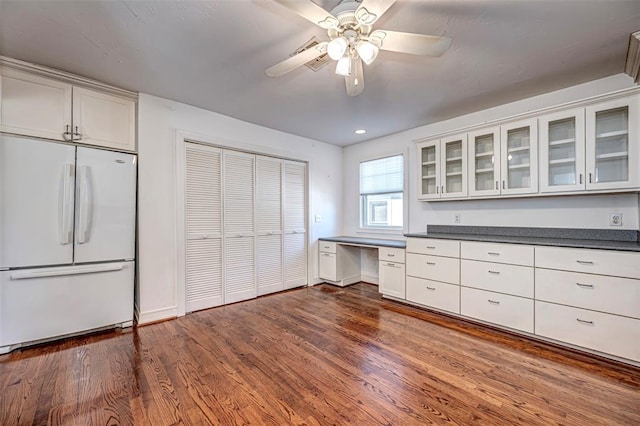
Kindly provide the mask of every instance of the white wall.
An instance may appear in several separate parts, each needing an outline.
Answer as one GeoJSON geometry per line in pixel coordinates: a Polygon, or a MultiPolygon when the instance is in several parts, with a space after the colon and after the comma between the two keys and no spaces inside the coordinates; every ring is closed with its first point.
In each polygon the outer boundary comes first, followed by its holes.
{"type": "Polygon", "coordinates": [[[176,102],[140,93],[138,108],[139,193],[138,198],[139,234],[138,273],[140,322],[145,323],[175,316],[177,311],[176,276],[177,257],[183,253],[177,253],[175,230],[176,223],[175,170],[176,134],[177,130],[217,140],[222,145],[237,149],[308,161],[309,191],[309,213],[311,218],[320,214],[322,222],[309,221],[308,240],[310,244],[309,257],[309,275],[313,283],[317,282],[317,237],[337,235],[342,228],[342,148],[248,123],[215,113],[176,102]]]}
{"type": "Polygon", "coordinates": [[[632,194],[546,197],[493,200],[422,202],[417,200],[417,182],[416,153],[414,140],[507,117],[615,91],[633,86],[632,79],[622,73],[613,76],[459,117],[346,147],[343,154],[344,187],[344,235],[392,237],[359,232],[358,164],[363,160],[401,153],[408,154],[404,164],[408,169],[408,185],[405,193],[408,216],[405,232],[424,232],[427,224],[453,225],[453,213],[461,213],[462,225],[586,228],[608,228],[609,212],[623,212],[623,229],[638,229],[639,223],[638,194],[632,194]]]}

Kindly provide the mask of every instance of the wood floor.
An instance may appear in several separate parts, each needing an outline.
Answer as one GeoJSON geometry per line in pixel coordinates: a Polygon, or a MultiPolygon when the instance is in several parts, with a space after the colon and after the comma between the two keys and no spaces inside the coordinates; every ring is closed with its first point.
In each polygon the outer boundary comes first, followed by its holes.
{"type": "Polygon", "coordinates": [[[640,369],[611,363],[381,299],[375,286],[360,284],[343,289],[325,285],[291,291],[233,305],[194,313],[179,319],[121,332],[110,332],[19,351],[0,357],[0,425],[78,424],[113,425],[143,424],[158,425],[189,424],[319,425],[340,424],[364,425],[461,424],[560,424],[571,425],[640,424],[640,369]]]}

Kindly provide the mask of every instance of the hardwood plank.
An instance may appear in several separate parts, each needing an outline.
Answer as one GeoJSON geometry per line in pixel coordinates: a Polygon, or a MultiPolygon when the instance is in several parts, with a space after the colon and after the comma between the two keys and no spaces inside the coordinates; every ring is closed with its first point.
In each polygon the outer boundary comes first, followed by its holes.
{"type": "Polygon", "coordinates": [[[41,424],[161,425],[170,424],[262,424],[266,425],[383,424],[567,424],[640,424],[640,369],[539,342],[381,298],[376,287],[362,283],[345,288],[324,285],[285,292],[227,306],[197,312],[178,319],[129,330],[106,332],[19,350],[0,358],[0,425],[41,424]]]}

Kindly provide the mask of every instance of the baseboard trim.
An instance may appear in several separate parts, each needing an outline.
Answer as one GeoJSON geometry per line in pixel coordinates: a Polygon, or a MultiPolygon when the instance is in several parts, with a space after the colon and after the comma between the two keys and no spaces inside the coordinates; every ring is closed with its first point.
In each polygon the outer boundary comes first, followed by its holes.
{"type": "Polygon", "coordinates": [[[360,278],[361,281],[372,284],[378,285],[379,283],[379,277],[375,276],[368,275],[362,274],[360,278]]]}
{"type": "Polygon", "coordinates": [[[140,312],[138,318],[138,324],[143,325],[175,318],[177,317],[177,306],[170,306],[172,307],[163,308],[155,310],[144,312],[140,312]]]}

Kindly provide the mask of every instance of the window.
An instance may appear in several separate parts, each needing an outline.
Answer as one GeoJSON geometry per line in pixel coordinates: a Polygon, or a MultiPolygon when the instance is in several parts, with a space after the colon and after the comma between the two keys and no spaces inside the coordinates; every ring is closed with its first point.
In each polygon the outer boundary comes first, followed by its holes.
{"type": "Polygon", "coordinates": [[[404,179],[402,154],[388,157],[360,163],[360,176],[361,228],[389,229],[403,229],[403,189],[404,179]]]}

